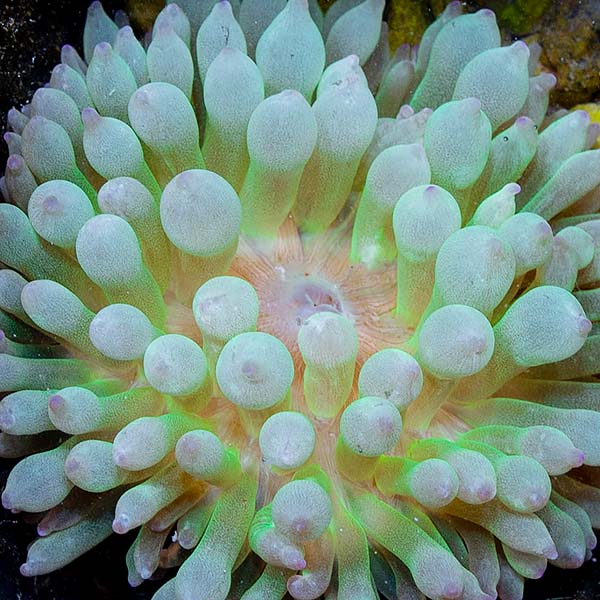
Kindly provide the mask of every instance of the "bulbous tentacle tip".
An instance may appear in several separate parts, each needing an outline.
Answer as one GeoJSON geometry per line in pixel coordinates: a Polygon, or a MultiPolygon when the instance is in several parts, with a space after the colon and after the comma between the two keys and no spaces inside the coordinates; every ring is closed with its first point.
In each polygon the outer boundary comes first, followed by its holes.
{"type": "Polygon", "coordinates": [[[181,547],[186,549],[191,547],[191,546],[196,539],[196,535],[192,528],[188,526],[186,526],[177,532],[177,538],[179,543],[181,547]]]}
{"type": "Polygon", "coordinates": [[[577,468],[583,465],[585,461],[585,456],[584,452],[578,449],[574,449],[572,454],[571,463],[571,468],[577,468]]]}
{"type": "Polygon", "coordinates": [[[585,559],[585,553],[582,553],[581,548],[572,547],[568,547],[562,551],[560,558],[560,563],[562,568],[569,569],[577,569],[582,566],[585,559]]]}
{"type": "Polygon", "coordinates": [[[200,454],[202,447],[202,439],[196,435],[186,434],[181,437],[177,443],[177,449],[179,453],[185,455],[189,460],[193,461],[200,454]]]}
{"type": "Polygon", "coordinates": [[[135,103],[139,105],[146,105],[150,104],[150,94],[148,89],[141,88],[135,92],[131,98],[130,102],[135,103]]]}
{"type": "Polygon", "coordinates": [[[102,4],[99,0],[95,0],[89,5],[88,10],[88,15],[92,15],[99,12],[103,12],[103,8],[102,4]]]}
{"type": "Polygon", "coordinates": [[[540,74],[536,81],[536,85],[543,91],[549,91],[555,87],[558,81],[557,77],[551,73],[544,72],[540,74]]]}
{"type": "Polygon", "coordinates": [[[521,191],[521,187],[519,184],[512,182],[514,183],[509,183],[504,186],[503,191],[511,195],[516,195],[520,193],[521,191]]]}
{"type": "Polygon", "coordinates": [[[58,414],[65,408],[66,404],[65,398],[59,394],[53,394],[48,401],[48,406],[49,410],[53,413],[58,414]]]}
{"type": "Polygon", "coordinates": [[[536,127],[534,121],[530,118],[526,116],[519,116],[515,121],[515,125],[521,129],[525,130],[530,129],[535,129],[536,127]]]}
{"type": "Polygon", "coordinates": [[[477,114],[481,111],[482,105],[481,101],[477,98],[473,97],[469,97],[462,100],[456,101],[460,103],[466,114],[473,115],[477,114]]]}
{"type": "Polygon", "coordinates": [[[482,482],[476,490],[474,495],[483,503],[488,502],[494,498],[496,494],[496,487],[494,483],[490,481],[486,482],[482,482]]]}
{"type": "Polygon", "coordinates": [[[592,329],[592,322],[584,315],[579,315],[577,318],[576,329],[577,333],[582,337],[586,338],[591,331],[592,329]]]}
{"type": "Polygon", "coordinates": [[[178,4],[174,3],[176,2],[171,2],[165,7],[164,11],[169,17],[173,17],[177,16],[181,13],[181,9],[178,4]]]}
{"type": "Polygon", "coordinates": [[[530,578],[536,580],[541,578],[544,574],[546,570],[546,566],[540,566],[531,573],[532,577],[530,578]]]}
{"type": "MultiPolygon", "coordinates": [[[[4,406],[0,406],[0,430],[8,431],[16,424],[16,420],[10,409],[4,406]]],[[[0,338],[0,352],[2,347],[2,341],[0,338]]]]}
{"type": "Polygon", "coordinates": [[[360,65],[360,61],[359,57],[355,54],[351,54],[346,57],[346,58],[342,60],[347,62],[349,66],[353,69],[358,68],[360,65]]]}
{"type": "Polygon", "coordinates": [[[31,577],[36,575],[35,563],[28,561],[26,562],[20,566],[19,570],[21,575],[25,577],[31,577]]]}
{"type": "Polygon", "coordinates": [[[48,195],[43,199],[42,204],[42,209],[44,213],[49,214],[55,214],[60,213],[62,208],[62,204],[58,197],[54,195],[48,195]]]}
{"type": "Polygon", "coordinates": [[[124,25],[117,33],[118,38],[128,38],[135,35],[134,34],[132,27],[128,25],[124,25]]]}
{"type": "Polygon", "coordinates": [[[437,495],[439,500],[449,502],[455,498],[457,492],[456,488],[449,484],[440,484],[437,489],[437,495]]]}
{"type": "Polygon", "coordinates": [[[527,44],[521,40],[518,40],[508,47],[511,52],[516,56],[522,55],[529,58],[530,50],[527,44]]]}
{"type": "Polygon", "coordinates": [[[154,571],[143,565],[139,568],[139,573],[142,578],[142,579],[146,580],[150,579],[154,571]]]}
{"type": "Polygon", "coordinates": [[[81,116],[84,126],[88,129],[98,125],[100,123],[101,117],[95,109],[91,107],[86,107],[81,111],[81,116]]]}
{"type": "Polygon", "coordinates": [[[549,560],[553,560],[557,559],[559,555],[557,550],[556,547],[553,542],[550,542],[542,551],[542,555],[549,560]]]}
{"type": "Polygon", "coordinates": [[[552,229],[550,225],[545,221],[541,221],[535,225],[531,232],[534,239],[534,243],[542,244],[546,244],[551,239],[552,233],[552,229]]]}
{"type": "Polygon", "coordinates": [[[282,563],[288,568],[292,570],[297,571],[305,569],[307,565],[307,563],[300,551],[291,548],[286,551],[282,557],[282,563]]]}
{"type": "Polygon", "coordinates": [[[125,534],[130,529],[129,524],[130,526],[130,521],[129,517],[125,514],[121,514],[113,520],[112,527],[113,531],[118,534],[125,534]]]}
{"type": "Polygon", "coordinates": [[[69,456],[65,461],[64,470],[68,477],[73,475],[80,471],[82,465],[80,461],[73,457],[69,456]]]}
{"type": "Polygon", "coordinates": [[[23,157],[15,154],[8,157],[6,165],[7,172],[11,172],[13,174],[18,174],[23,168],[25,164],[23,157]]]}
{"type": "Polygon", "coordinates": [[[572,129],[578,130],[582,127],[590,124],[591,119],[589,114],[586,110],[579,109],[572,112],[570,120],[568,122],[571,126],[572,129]]]}
{"type": "Polygon", "coordinates": [[[123,450],[119,449],[115,447],[113,450],[113,459],[115,463],[118,467],[124,468],[128,465],[128,460],[127,453],[123,450]]]}
{"type": "Polygon", "coordinates": [[[111,44],[107,42],[100,42],[95,46],[93,56],[94,58],[105,61],[109,59],[112,54],[113,50],[111,44]]]}
{"type": "Polygon", "coordinates": [[[57,78],[62,78],[63,76],[66,72],[67,66],[62,63],[57,64],[52,70],[52,75],[57,78]]]}
{"type": "Polygon", "coordinates": [[[475,15],[479,16],[483,18],[496,20],[495,12],[490,9],[485,8],[476,12],[475,15]]]}
{"type": "Polygon", "coordinates": [[[464,589],[458,582],[448,582],[444,588],[442,592],[441,597],[445,600],[455,600],[462,597],[464,589]]]}
{"type": "Polygon", "coordinates": [[[530,510],[534,512],[541,509],[546,505],[547,501],[547,496],[539,493],[532,493],[526,498],[527,506],[530,510]]]}
{"type": "Polygon", "coordinates": [[[197,187],[197,172],[194,170],[189,170],[181,173],[176,176],[173,181],[177,187],[183,190],[187,190],[191,191],[197,187]]]}
{"type": "Polygon", "coordinates": [[[14,502],[12,497],[9,491],[5,490],[2,494],[1,499],[2,505],[6,510],[10,510],[14,511],[14,502]]]}
{"type": "MultiPolygon", "coordinates": [[[[406,104],[400,108],[396,118],[398,120],[407,119],[415,115],[414,109],[410,105],[406,104]]],[[[432,112],[431,109],[423,109],[429,111],[429,115],[432,112]]]]}

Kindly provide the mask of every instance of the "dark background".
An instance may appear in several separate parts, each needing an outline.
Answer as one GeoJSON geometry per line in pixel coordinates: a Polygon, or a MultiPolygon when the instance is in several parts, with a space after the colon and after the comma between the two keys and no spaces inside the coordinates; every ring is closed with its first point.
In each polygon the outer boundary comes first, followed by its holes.
{"type": "MultiPolygon", "coordinates": [[[[0,509],[0,600],[131,600],[149,600],[161,583],[149,582],[134,590],[127,585],[124,556],[135,535],[113,536],[94,550],[59,572],[31,579],[20,577],[18,569],[25,558],[27,545],[35,538],[35,526],[24,523],[21,517],[0,509]]],[[[6,111],[12,106],[19,106],[30,98],[34,91],[48,80],[52,69],[60,61],[60,46],[67,41],[81,50],[82,31],[88,2],[72,0],[9,0],[0,5],[0,124],[3,128],[6,111]]],[[[600,571],[595,558],[576,571],[566,571],[550,568],[542,580],[526,583],[525,600],[589,600],[600,597],[600,571]]],[[[115,10],[125,8],[125,0],[103,0],[104,7],[111,16],[115,10]]],[[[0,491],[12,466],[11,461],[1,461],[0,466],[0,491]]],[[[149,0],[148,7],[136,0],[140,23],[146,8],[151,11],[156,2],[149,0]]],[[[2,143],[0,160],[4,161],[7,151],[2,143]]]]}

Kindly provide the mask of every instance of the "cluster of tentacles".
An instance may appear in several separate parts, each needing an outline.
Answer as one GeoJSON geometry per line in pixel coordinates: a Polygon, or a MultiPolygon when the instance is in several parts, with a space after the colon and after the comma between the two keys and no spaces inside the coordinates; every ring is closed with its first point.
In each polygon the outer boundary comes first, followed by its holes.
{"type": "Polygon", "coordinates": [[[494,15],[489,9],[466,15],[454,1],[427,30],[418,49],[389,50],[382,0],[339,0],[323,15],[315,1],[186,1],[166,5],[141,43],[120,13],[111,21],[97,1],[89,9],[82,56],[66,45],[49,81],[24,108],[9,111],[8,158],[0,213],[0,456],[17,461],[1,494],[4,508],[37,514],[39,538],[30,546],[21,574],[32,577],[59,569],[110,536],[140,528],[126,559],[131,585],[168,575],[153,600],[277,600],[415,598],[482,600],[522,598],[524,578],[540,578],[548,563],[574,569],[591,556],[600,515],[600,293],[600,150],[591,150],[599,133],[584,111],[546,113],[555,77],[538,69],[539,48],[519,42],[503,47],[494,15]]]}

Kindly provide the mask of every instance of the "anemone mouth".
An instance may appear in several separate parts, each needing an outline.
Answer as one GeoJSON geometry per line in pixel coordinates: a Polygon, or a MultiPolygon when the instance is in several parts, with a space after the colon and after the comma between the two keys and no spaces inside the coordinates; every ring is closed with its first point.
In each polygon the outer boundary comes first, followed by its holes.
{"type": "Polygon", "coordinates": [[[401,345],[410,337],[411,327],[404,328],[394,315],[396,284],[394,265],[383,265],[376,270],[368,269],[363,264],[351,262],[350,255],[352,218],[334,225],[322,233],[305,236],[290,217],[281,227],[275,239],[256,241],[250,238],[241,238],[240,246],[231,267],[230,273],[247,280],[256,290],[261,306],[257,329],[271,333],[283,341],[294,357],[297,372],[302,374],[304,365],[298,350],[298,333],[302,325],[316,312],[329,312],[342,315],[354,324],[360,341],[358,365],[379,349],[401,345]]]}
{"type": "Polygon", "coordinates": [[[538,578],[549,562],[571,569],[590,557],[600,519],[598,372],[600,304],[600,151],[591,149],[599,130],[582,111],[545,117],[552,77],[537,74],[536,45],[502,46],[492,11],[461,15],[454,1],[432,25],[418,50],[402,49],[390,57],[381,0],[336,3],[324,17],[314,1],[218,3],[214,7],[184,0],[161,11],[146,46],[108,17],[98,2],[91,5],[84,34],[84,60],[68,45],[47,87],[37,92],[28,106],[9,112],[11,156],[0,189],[7,202],[0,204],[0,388],[0,457],[22,458],[10,473],[1,501],[10,510],[44,514],[21,572],[29,577],[60,569],[114,532],[139,531],[126,558],[129,582],[137,586],[164,567],[181,567],[153,600],[257,600],[339,598],[414,597],[515,600],[522,596],[524,578],[538,578]]]}

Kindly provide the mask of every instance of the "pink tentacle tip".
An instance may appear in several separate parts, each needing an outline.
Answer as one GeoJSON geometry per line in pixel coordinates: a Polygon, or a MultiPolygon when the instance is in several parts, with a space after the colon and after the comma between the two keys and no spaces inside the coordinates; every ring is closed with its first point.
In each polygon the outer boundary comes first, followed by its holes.
{"type": "Polygon", "coordinates": [[[49,410],[55,413],[59,412],[64,408],[66,403],[64,398],[58,394],[55,394],[49,397],[48,404],[49,410]]]}
{"type": "MultiPolygon", "coordinates": [[[[10,429],[14,426],[15,422],[15,418],[10,410],[2,407],[0,407],[0,429],[6,430],[10,429]]],[[[0,350],[1,348],[1,341],[0,343],[0,350]]]]}
{"type": "Polygon", "coordinates": [[[446,584],[446,585],[442,593],[442,598],[449,600],[454,600],[461,597],[463,593],[463,586],[458,583],[454,582],[450,582],[446,584]]]}
{"type": "Polygon", "coordinates": [[[94,57],[102,59],[107,59],[112,53],[112,47],[110,43],[106,42],[100,42],[95,46],[94,51],[94,57]]]}
{"type": "Polygon", "coordinates": [[[6,490],[3,493],[1,498],[2,502],[2,506],[7,510],[14,510],[14,507],[13,500],[10,493],[6,490]]]}
{"type": "Polygon", "coordinates": [[[443,484],[439,484],[437,488],[437,493],[438,497],[442,500],[446,500],[450,498],[453,494],[453,489],[451,485],[443,484]]]}
{"type": "Polygon", "coordinates": [[[532,579],[539,579],[542,577],[546,570],[546,567],[544,566],[538,568],[534,571],[532,579]]]}
{"type": "Polygon", "coordinates": [[[518,127],[523,128],[528,127],[532,127],[535,125],[531,118],[530,118],[526,116],[521,116],[516,119],[515,123],[518,127]]]}
{"type": "Polygon", "coordinates": [[[473,114],[477,114],[481,109],[481,105],[482,107],[481,101],[477,98],[473,97],[469,97],[462,101],[465,111],[473,114]]]}
{"type": "Polygon", "coordinates": [[[122,534],[126,533],[129,529],[130,520],[128,516],[124,514],[120,514],[117,518],[114,519],[112,526],[113,531],[118,534],[122,534]]]}
{"type": "Polygon", "coordinates": [[[67,69],[67,65],[60,63],[53,68],[52,73],[54,75],[59,78],[62,78],[66,73],[67,69]]]}
{"type": "Polygon", "coordinates": [[[299,559],[294,563],[296,564],[291,565],[293,569],[299,571],[304,570],[307,566],[307,562],[303,559],[299,559]]]}
{"type": "Polygon", "coordinates": [[[578,449],[575,449],[573,453],[572,466],[573,464],[572,468],[576,468],[581,466],[584,464],[585,460],[585,456],[584,452],[578,449]]]}
{"type": "Polygon", "coordinates": [[[127,458],[127,454],[124,450],[118,449],[113,449],[113,459],[116,465],[120,467],[125,468],[128,463],[127,458]]]}
{"type": "Polygon", "coordinates": [[[82,120],[84,124],[84,126],[89,127],[96,125],[100,122],[101,118],[99,114],[95,109],[90,107],[87,107],[82,110],[81,115],[82,120]]]}
{"type": "Polygon", "coordinates": [[[547,558],[549,560],[554,560],[559,557],[558,556],[558,552],[553,542],[551,542],[542,552],[543,556],[547,558]]]}
{"type": "Polygon", "coordinates": [[[80,470],[81,465],[80,461],[72,457],[68,457],[65,462],[64,470],[68,474],[73,474],[80,470]]]}
{"type": "Polygon", "coordinates": [[[583,337],[587,337],[587,335],[591,332],[592,328],[592,323],[585,315],[580,315],[577,319],[577,330],[579,334],[583,337]]]}
{"type": "Polygon", "coordinates": [[[475,13],[482,16],[482,17],[496,19],[495,14],[492,10],[488,9],[482,9],[475,13]]]}
{"type": "Polygon", "coordinates": [[[127,38],[133,36],[133,29],[128,25],[127,25],[123,27],[117,32],[117,36],[121,38],[127,38]]]}
{"type": "Polygon", "coordinates": [[[42,207],[45,213],[50,214],[54,214],[59,212],[62,207],[61,203],[57,197],[53,195],[48,195],[42,202],[42,207]]]}
{"type": "Polygon", "coordinates": [[[142,578],[142,579],[146,580],[150,579],[153,573],[153,571],[148,568],[149,567],[143,566],[139,569],[139,573],[142,578]]]}
{"type": "Polygon", "coordinates": [[[224,15],[232,15],[233,13],[231,6],[231,4],[227,1],[229,0],[221,0],[216,4],[215,5],[214,10],[220,12],[224,15]]]}
{"type": "Polygon", "coordinates": [[[528,45],[524,42],[521,40],[519,40],[515,42],[508,48],[519,53],[527,52],[526,53],[528,57],[530,52],[528,45]]]}
{"type": "Polygon", "coordinates": [[[24,161],[22,156],[18,155],[11,155],[7,160],[6,166],[8,171],[11,171],[16,174],[24,167],[24,161]]]}
{"type": "Polygon", "coordinates": [[[30,577],[35,575],[35,567],[34,563],[28,561],[20,566],[20,571],[21,575],[26,577],[30,577]]]}
{"type": "Polygon", "coordinates": [[[406,119],[411,117],[415,114],[414,110],[410,105],[406,104],[400,108],[398,113],[397,115],[397,119],[406,119]]]}
{"type": "Polygon", "coordinates": [[[482,502],[486,502],[492,499],[495,494],[495,490],[493,485],[489,482],[485,482],[480,485],[476,491],[476,495],[482,502]]]}
{"type": "Polygon", "coordinates": [[[533,493],[529,495],[528,499],[530,506],[542,508],[544,506],[546,498],[541,494],[537,493],[533,493]]]}

